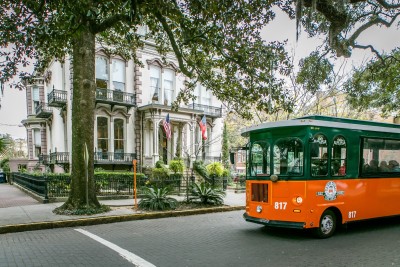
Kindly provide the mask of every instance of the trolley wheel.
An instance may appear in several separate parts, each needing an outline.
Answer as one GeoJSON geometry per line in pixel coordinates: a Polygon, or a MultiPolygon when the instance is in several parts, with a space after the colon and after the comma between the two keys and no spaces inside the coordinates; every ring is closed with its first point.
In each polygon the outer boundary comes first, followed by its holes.
{"type": "Polygon", "coordinates": [[[331,237],[334,233],[336,229],[337,223],[336,216],[334,212],[330,210],[325,210],[320,219],[320,223],[318,228],[315,229],[315,234],[320,238],[326,238],[331,237]]]}

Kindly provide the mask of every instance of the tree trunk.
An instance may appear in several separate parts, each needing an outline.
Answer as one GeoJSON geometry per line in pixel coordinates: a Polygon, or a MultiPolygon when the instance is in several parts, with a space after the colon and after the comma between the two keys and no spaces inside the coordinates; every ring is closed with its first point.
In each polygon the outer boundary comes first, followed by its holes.
{"type": "Polygon", "coordinates": [[[88,202],[89,206],[96,207],[100,206],[96,196],[94,176],[94,121],[95,99],[95,35],[87,28],[82,27],[76,35],[73,45],[73,60],[72,64],[73,68],[73,82],[72,119],[72,158],[71,181],[71,188],[69,197],[62,208],[71,209],[82,208],[88,202]],[[86,196],[86,166],[84,158],[85,148],[86,143],[88,151],[88,200],[86,196]]]}

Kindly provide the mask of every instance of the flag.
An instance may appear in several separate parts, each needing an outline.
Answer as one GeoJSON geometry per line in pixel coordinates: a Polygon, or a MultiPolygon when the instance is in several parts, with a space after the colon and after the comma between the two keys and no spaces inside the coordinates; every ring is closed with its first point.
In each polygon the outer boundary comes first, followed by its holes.
{"type": "Polygon", "coordinates": [[[202,139],[205,140],[207,139],[207,128],[206,117],[204,114],[203,117],[200,122],[199,124],[202,135],[202,139]]]}
{"type": "Polygon", "coordinates": [[[171,139],[171,126],[169,116],[169,114],[167,114],[166,118],[163,122],[163,125],[167,140],[171,139]]]}

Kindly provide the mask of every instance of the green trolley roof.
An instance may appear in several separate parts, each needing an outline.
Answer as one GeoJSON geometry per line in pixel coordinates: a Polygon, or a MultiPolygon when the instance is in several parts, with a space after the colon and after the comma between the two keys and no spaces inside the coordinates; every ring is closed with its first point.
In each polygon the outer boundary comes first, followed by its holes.
{"type": "Polygon", "coordinates": [[[311,115],[283,121],[271,122],[264,123],[247,127],[241,130],[241,136],[248,137],[252,133],[263,132],[269,129],[279,128],[286,127],[308,127],[306,126],[322,127],[339,128],[351,130],[356,130],[371,131],[382,132],[395,133],[400,134],[400,125],[396,124],[368,121],[334,117],[315,115],[311,115]]]}

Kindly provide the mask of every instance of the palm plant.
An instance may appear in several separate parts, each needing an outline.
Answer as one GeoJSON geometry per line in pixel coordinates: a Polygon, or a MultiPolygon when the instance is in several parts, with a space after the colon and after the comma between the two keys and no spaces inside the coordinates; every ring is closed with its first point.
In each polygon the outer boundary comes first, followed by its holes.
{"type": "Polygon", "coordinates": [[[139,202],[139,208],[147,210],[160,210],[175,209],[177,205],[177,200],[171,197],[168,197],[171,191],[172,190],[168,187],[159,188],[155,187],[144,187],[143,190],[144,195],[140,201],[139,202]]]}
{"type": "Polygon", "coordinates": [[[225,192],[220,189],[216,188],[205,182],[203,182],[199,184],[195,183],[193,184],[191,190],[192,194],[192,198],[190,199],[199,199],[202,204],[208,204],[219,205],[223,204],[223,197],[226,195],[225,192]]]}

